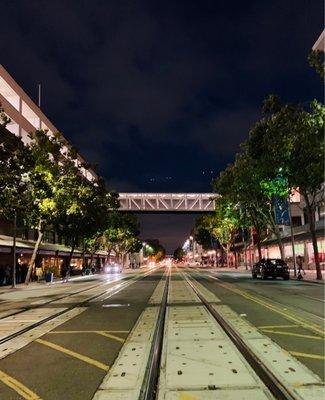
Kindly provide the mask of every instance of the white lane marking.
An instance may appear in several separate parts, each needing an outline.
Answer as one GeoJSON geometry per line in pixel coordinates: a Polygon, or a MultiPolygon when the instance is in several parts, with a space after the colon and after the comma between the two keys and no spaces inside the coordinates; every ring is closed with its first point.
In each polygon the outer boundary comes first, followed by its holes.
{"type": "Polygon", "coordinates": [[[318,301],[325,303],[325,300],[317,298],[315,298],[311,296],[305,295],[301,295],[304,297],[306,297],[313,300],[318,301]]]}

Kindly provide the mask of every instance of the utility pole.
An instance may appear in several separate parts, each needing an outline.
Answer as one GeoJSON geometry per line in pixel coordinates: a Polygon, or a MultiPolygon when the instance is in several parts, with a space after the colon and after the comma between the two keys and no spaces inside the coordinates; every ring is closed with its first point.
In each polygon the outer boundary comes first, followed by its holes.
{"type": "Polygon", "coordinates": [[[295,248],[294,235],[292,221],[291,210],[290,201],[290,197],[289,195],[287,202],[288,200],[288,211],[290,227],[291,238],[292,250],[293,260],[294,274],[295,278],[297,274],[296,269],[296,263],[295,248]]]}
{"type": "Polygon", "coordinates": [[[16,245],[17,227],[17,214],[16,210],[14,210],[14,214],[13,233],[13,260],[12,279],[12,288],[15,288],[16,286],[16,245]]]}
{"type": "Polygon", "coordinates": [[[41,105],[41,83],[39,83],[38,86],[38,106],[40,109],[41,105]]]}

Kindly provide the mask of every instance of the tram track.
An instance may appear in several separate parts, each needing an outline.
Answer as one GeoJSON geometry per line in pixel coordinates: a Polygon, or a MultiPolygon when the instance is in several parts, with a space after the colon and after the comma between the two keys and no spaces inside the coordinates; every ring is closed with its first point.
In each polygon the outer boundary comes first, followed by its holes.
{"type": "Polygon", "coordinates": [[[169,270],[166,276],[166,280],[160,308],[155,332],[148,365],[148,371],[145,377],[141,393],[141,396],[139,400],[154,400],[156,397],[159,372],[164,336],[164,332],[165,318],[168,300],[168,295],[170,280],[170,272],[169,270]]]}
{"type": "Polygon", "coordinates": [[[271,392],[277,400],[297,400],[297,397],[293,396],[285,387],[268,369],[256,356],[245,343],[235,330],[230,326],[224,318],[220,315],[197,289],[186,274],[184,278],[202,302],[203,304],[228,336],[236,347],[248,362],[254,371],[260,378],[265,385],[271,392]]]}
{"type": "MultiPolygon", "coordinates": [[[[99,293],[93,295],[84,300],[77,302],[72,305],[61,310],[53,314],[14,332],[0,339],[0,345],[8,342],[34,329],[39,327],[48,322],[68,313],[73,310],[87,306],[89,302],[93,301],[107,293],[107,288],[99,293]]],[[[129,278],[126,282],[120,283],[108,289],[109,293],[106,299],[111,297],[120,292],[137,281],[142,279],[156,271],[152,270],[135,277],[129,278]]],[[[74,293],[69,296],[64,296],[61,298],[50,301],[50,303],[61,300],[72,296],[78,293],[74,293]]],[[[18,315],[30,310],[28,309],[17,313],[18,315]]],[[[77,292],[80,293],[90,290],[90,288],[77,292]]],[[[42,308],[46,304],[41,304],[38,308],[42,308]]],[[[92,288],[93,289],[98,289],[98,284],[92,288]]],[[[8,318],[11,316],[7,316],[1,320],[8,318]]]]}
{"type": "MultiPolygon", "coordinates": [[[[202,304],[224,332],[241,355],[247,362],[254,372],[269,391],[271,397],[278,400],[300,400],[305,398],[304,396],[295,392],[293,388],[289,386],[270,370],[266,364],[252,350],[238,333],[216,309],[197,288],[193,283],[188,274],[181,273],[180,275],[199,299],[202,304]]],[[[167,279],[161,304],[154,338],[148,362],[147,370],[139,400],[160,400],[166,398],[159,392],[160,388],[159,382],[161,379],[160,374],[162,366],[161,363],[163,348],[167,339],[163,336],[166,322],[166,310],[174,304],[168,302],[168,298],[171,276],[169,275],[167,279]]],[[[207,390],[216,389],[218,385],[205,388],[207,390]]],[[[322,387],[317,384],[314,384],[317,389],[322,387]]],[[[182,391],[182,386],[176,390],[182,391]]]]}
{"type": "Polygon", "coordinates": [[[102,283],[101,285],[93,285],[76,292],[70,293],[66,295],[59,296],[46,302],[39,304],[32,304],[27,306],[21,307],[16,311],[12,313],[4,315],[0,317],[0,321],[8,317],[19,315],[19,314],[29,310],[41,308],[46,306],[57,301],[70,298],[77,295],[88,291],[99,287],[100,286],[109,285],[107,284],[118,282],[125,279],[126,280],[132,279],[132,276],[126,276],[118,279],[102,283]]]}
{"type": "MultiPolygon", "coordinates": [[[[280,369],[273,373],[265,361],[267,358],[260,358],[251,346],[247,344],[243,337],[225,317],[225,313],[221,314],[216,306],[211,304],[200,291],[197,286],[198,282],[187,272],[183,274],[184,278],[202,302],[211,315],[213,316],[220,326],[247,361],[258,376],[273,395],[275,399],[282,400],[298,400],[311,398],[317,393],[315,398],[319,397],[319,392],[324,397],[324,383],[310,371],[310,383],[301,383],[290,384],[280,376],[280,369]],[[299,388],[304,388],[298,392],[299,388]],[[310,393],[306,392],[310,389],[310,393]]],[[[289,367],[290,371],[296,372],[293,367],[289,367]]],[[[286,358],[291,357],[285,352],[286,358]]],[[[296,361],[298,366],[300,362],[296,361]]],[[[250,329],[249,325],[247,324],[248,329],[250,329]]],[[[285,361],[291,361],[289,359],[285,361]]]]}

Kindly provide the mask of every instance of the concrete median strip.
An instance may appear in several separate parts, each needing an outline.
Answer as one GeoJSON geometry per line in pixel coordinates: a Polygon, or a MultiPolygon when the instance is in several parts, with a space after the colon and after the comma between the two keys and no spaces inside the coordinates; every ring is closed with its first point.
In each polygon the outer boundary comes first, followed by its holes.
{"type": "Polygon", "coordinates": [[[209,290],[203,285],[197,281],[195,281],[195,285],[197,290],[201,296],[202,296],[210,303],[220,303],[221,301],[214,293],[209,290]]]}
{"type": "Polygon", "coordinates": [[[195,293],[184,280],[172,280],[170,283],[170,287],[168,295],[168,304],[187,303],[201,303],[200,299],[198,297],[195,293]]]}
{"type": "MultiPolygon", "coordinates": [[[[216,321],[197,297],[193,296],[194,292],[187,282],[183,281],[184,288],[180,285],[183,295],[177,298],[184,304],[178,305],[174,303],[167,307],[164,340],[158,390],[158,400],[230,400],[234,399],[241,400],[264,400],[273,398],[270,393],[216,321]],[[186,305],[194,299],[193,305],[186,305]],[[200,304],[195,304],[197,298],[200,304]]],[[[214,297],[208,296],[217,302],[214,297]]]]}
{"type": "Polygon", "coordinates": [[[164,280],[160,280],[148,302],[149,304],[156,305],[161,303],[161,299],[162,299],[165,286],[165,282],[164,280]]]}

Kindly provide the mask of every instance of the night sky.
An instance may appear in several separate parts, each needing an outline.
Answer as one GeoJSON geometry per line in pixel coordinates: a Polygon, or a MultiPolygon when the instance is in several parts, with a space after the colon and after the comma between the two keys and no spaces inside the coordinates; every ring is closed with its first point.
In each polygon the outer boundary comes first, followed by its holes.
{"type": "MultiPolygon", "coordinates": [[[[249,128],[259,116],[262,101],[270,93],[277,93],[286,101],[308,102],[312,98],[322,98],[320,79],[308,64],[307,55],[323,28],[323,4],[322,0],[183,1],[91,0],[65,1],[1,0],[0,62],[33,99],[37,101],[37,83],[42,82],[42,109],[49,118],[78,149],[88,161],[99,165],[99,173],[104,176],[109,186],[119,191],[178,192],[209,192],[211,179],[233,159],[240,142],[245,139],[249,128]]],[[[158,216],[144,215],[142,221],[142,237],[160,238],[169,252],[184,241],[191,228],[193,216],[179,215],[158,216]]]]}

